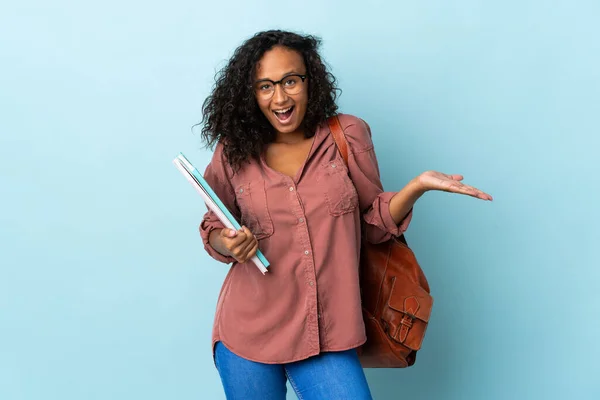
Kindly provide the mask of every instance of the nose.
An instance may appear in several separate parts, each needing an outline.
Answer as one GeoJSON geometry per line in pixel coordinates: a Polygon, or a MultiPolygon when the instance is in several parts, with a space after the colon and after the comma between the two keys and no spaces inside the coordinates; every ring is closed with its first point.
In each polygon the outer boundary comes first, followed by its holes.
{"type": "Polygon", "coordinates": [[[282,85],[275,85],[274,90],[272,101],[276,103],[281,103],[285,102],[288,98],[287,94],[285,92],[281,86],[282,85]]]}

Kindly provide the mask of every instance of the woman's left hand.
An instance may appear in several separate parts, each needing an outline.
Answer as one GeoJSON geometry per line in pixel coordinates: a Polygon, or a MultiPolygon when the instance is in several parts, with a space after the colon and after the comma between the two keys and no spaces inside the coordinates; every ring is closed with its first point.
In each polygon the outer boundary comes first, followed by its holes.
{"type": "Polygon", "coordinates": [[[436,190],[467,195],[484,200],[492,201],[492,196],[474,187],[462,183],[463,176],[457,174],[449,175],[434,171],[427,171],[418,176],[417,180],[423,191],[436,190]]]}

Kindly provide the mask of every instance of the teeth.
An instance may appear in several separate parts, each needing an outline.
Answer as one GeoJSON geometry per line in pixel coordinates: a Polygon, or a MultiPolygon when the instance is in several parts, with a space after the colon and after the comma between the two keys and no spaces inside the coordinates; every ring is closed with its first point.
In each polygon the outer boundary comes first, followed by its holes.
{"type": "Polygon", "coordinates": [[[275,113],[284,113],[290,110],[293,107],[289,107],[289,108],[281,110],[274,110],[275,113]]]}

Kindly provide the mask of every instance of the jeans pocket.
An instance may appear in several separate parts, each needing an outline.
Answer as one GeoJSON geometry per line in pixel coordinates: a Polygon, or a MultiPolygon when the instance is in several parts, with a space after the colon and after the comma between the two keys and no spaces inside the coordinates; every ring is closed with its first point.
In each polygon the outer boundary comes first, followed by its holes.
{"type": "Polygon", "coordinates": [[[324,191],[329,213],[334,216],[338,216],[353,212],[358,208],[358,195],[355,187],[349,176],[347,167],[342,159],[335,159],[324,163],[321,163],[317,177],[320,186],[324,191]]]}

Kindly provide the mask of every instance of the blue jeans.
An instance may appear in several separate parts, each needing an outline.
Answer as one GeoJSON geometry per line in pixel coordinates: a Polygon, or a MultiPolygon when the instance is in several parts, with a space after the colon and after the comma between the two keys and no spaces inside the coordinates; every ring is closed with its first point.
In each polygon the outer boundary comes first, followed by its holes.
{"type": "Polygon", "coordinates": [[[285,364],[266,364],[250,361],[234,354],[219,341],[215,349],[215,362],[228,400],[286,400],[286,379],[289,379],[291,385],[300,400],[326,399],[331,400],[372,400],[371,394],[362,368],[355,350],[350,350],[338,352],[327,352],[301,361],[285,364]]]}

